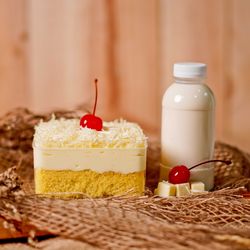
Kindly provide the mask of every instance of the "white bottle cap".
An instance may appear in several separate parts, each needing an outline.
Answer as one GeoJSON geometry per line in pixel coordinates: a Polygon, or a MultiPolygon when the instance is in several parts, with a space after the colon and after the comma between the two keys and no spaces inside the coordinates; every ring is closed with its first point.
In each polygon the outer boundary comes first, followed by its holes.
{"type": "Polygon", "coordinates": [[[182,63],[175,63],[173,69],[173,75],[176,77],[188,78],[201,77],[206,77],[206,64],[202,63],[186,62],[182,63]]]}

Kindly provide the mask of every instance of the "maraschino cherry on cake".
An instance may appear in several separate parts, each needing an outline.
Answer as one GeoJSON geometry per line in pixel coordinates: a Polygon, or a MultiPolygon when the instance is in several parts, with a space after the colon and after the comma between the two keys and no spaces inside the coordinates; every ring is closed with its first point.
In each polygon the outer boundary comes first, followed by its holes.
{"type": "Polygon", "coordinates": [[[96,89],[96,97],[93,114],[87,114],[80,119],[56,119],[54,116],[49,122],[41,122],[35,128],[35,133],[33,142],[34,158],[35,182],[35,190],[37,194],[52,195],[66,197],[78,197],[80,193],[93,197],[100,197],[127,194],[139,195],[144,192],[146,163],[147,139],[139,125],[121,119],[110,122],[103,122],[100,117],[95,116],[97,97],[97,81],[95,81],[96,89]]]}

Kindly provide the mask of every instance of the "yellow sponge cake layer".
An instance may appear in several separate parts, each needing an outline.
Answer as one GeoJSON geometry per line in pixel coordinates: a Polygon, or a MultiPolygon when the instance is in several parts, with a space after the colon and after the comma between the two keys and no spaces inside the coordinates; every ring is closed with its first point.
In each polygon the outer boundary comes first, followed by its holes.
{"type": "Polygon", "coordinates": [[[69,170],[63,170],[59,171],[40,169],[35,169],[35,183],[36,193],[43,194],[54,194],[55,196],[66,197],[78,197],[77,193],[83,193],[89,196],[94,197],[101,197],[115,195],[120,195],[126,193],[138,195],[142,194],[144,190],[144,182],[145,178],[144,175],[144,171],[126,174],[117,173],[113,172],[108,172],[100,173],[90,170],[75,171],[69,170]],[[62,193],[59,196],[58,193],[62,193]]]}

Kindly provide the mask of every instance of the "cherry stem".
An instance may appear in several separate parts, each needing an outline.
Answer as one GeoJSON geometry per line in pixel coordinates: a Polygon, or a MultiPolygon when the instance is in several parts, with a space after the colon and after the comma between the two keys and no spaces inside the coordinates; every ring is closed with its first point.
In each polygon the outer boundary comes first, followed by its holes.
{"type": "Polygon", "coordinates": [[[93,110],[93,114],[95,117],[96,108],[97,104],[98,92],[98,86],[97,88],[98,79],[96,79],[94,80],[95,88],[95,101],[93,110]]]}
{"type": "Polygon", "coordinates": [[[230,165],[232,162],[229,160],[209,160],[202,162],[195,165],[188,169],[191,170],[199,166],[207,163],[218,162],[225,163],[223,164],[230,165]]]}

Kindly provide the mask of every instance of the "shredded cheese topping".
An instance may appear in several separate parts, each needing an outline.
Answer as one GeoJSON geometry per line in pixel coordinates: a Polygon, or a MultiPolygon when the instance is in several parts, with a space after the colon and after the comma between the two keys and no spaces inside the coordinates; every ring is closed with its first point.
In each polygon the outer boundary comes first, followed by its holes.
{"type": "Polygon", "coordinates": [[[139,148],[146,147],[147,143],[147,139],[139,125],[123,120],[116,120],[112,122],[104,122],[103,131],[98,131],[91,129],[87,128],[83,128],[79,125],[80,123],[79,119],[57,119],[53,116],[51,120],[46,122],[41,121],[35,128],[35,133],[33,143],[33,147],[50,148],[139,148]]]}

